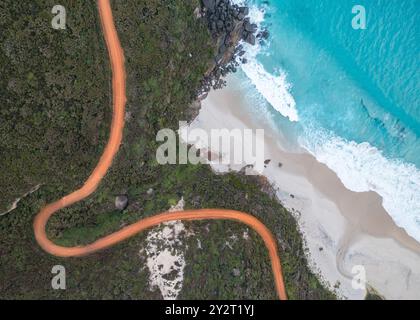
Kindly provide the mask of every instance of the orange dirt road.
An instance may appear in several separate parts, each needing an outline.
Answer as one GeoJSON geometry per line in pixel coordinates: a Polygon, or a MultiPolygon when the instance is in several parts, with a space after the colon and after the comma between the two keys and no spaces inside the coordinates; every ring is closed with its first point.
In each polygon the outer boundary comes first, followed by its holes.
{"type": "Polygon", "coordinates": [[[102,238],[87,246],[67,247],[58,246],[48,239],[45,229],[49,218],[57,211],[84,199],[93,193],[109,169],[122,141],[124,122],[126,97],[125,92],[126,87],[125,76],[124,55],[113,20],[112,11],[109,0],[97,0],[104,35],[110,58],[113,76],[113,116],[109,140],[98,164],[83,186],[79,189],[57,201],[44,207],[35,218],[33,226],[36,240],[45,251],[53,255],[63,257],[74,257],[86,255],[112,246],[133,236],[142,231],[165,222],[177,220],[213,220],[218,219],[238,221],[247,225],[258,233],[262,238],[268,250],[278,296],[282,301],[287,299],[278,252],[276,240],[266,226],[253,216],[242,212],[218,209],[208,209],[163,213],[143,219],[116,232],[102,238]]]}

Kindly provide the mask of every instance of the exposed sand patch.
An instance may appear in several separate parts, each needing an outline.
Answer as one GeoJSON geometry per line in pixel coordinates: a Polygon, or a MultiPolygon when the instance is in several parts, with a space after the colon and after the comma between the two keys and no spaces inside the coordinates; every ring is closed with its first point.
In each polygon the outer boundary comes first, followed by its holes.
{"type": "MultiPolygon", "coordinates": [[[[149,231],[147,238],[147,245],[141,252],[145,251],[147,258],[146,263],[150,273],[149,283],[151,287],[158,287],[165,300],[175,300],[182,288],[184,276],[184,269],[186,264],[185,259],[185,247],[183,243],[184,238],[188,236],[185,232],[184,224],[180,221],[165,223],[159,227],[149,231]]],[[[169,211],[174,212],[184,210],[184,199],[182,198],[177,205],[171,207],[169,211]]]]}

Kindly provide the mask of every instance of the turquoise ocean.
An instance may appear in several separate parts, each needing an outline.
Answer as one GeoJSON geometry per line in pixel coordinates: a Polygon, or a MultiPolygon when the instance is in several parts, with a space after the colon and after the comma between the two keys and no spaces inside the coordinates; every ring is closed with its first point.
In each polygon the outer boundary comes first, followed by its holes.
{"type": "MultiPolygon", "coordinates": [[[[289,148],[304,148],[336,173],[348,189],[359,192],[375,191],[382,197],[384,207],[398,225],[403,228],[413,237],[420,241],[420,39],[420,0],[248,0],[247,4],[251,7],[251,19],[262,28],[266,28],[270,33],[269,39],[254,47],[247,47],[247,61],[240,73],[247,98],[255,105],[255,113],[270,118],[270,122],[288,138],[289,148]],[[357,4],[366,8],[366,30],[355,30],[352,26],[352,9],[357,4]]],[[[245,1],[232,0],[238,4],[245,1]]]]}

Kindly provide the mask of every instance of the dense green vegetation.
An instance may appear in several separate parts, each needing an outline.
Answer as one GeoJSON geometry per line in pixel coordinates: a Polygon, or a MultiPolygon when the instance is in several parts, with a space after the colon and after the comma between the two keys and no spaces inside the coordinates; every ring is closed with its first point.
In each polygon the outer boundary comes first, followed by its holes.
{"type": "Polygon", "coordinates": [[[0,212],[4,211],[13,200],[26,192],[36,185],[47,183],[54,189],[70,190],[76,186],[89,174],[96,162],[107,135],[111,111],[109,104],[110,71],[108,67],[107,53],[103,42],[95,6],[85,1],[67,1],[68,21],[66,30],[54,30],[51,26],[51,8],[57,3],[48,0],[28,1],[2,1],[0,5],[0,41],[1,45],[0,62],[2,73],[0,80],[0,185],[1,189],[0,212]]]}
{"type": "MultiPolygon", "coordinates": [[[[44,253],[35,242],[32,229],[33,218],[42,205],[61,197],[81,184],[96,163],[106,142],[111,111],[110,72],[106,51],[94,2],[65,0],[61,1],[68,11],[68,30],[53,30],[50,26],[52,0],[24,2],[5,0],[0,5],[1,50],[0,59],[2,71],[1,82],[0,163],[1,199],[3,207],[35,184],[44,184],[39,190],[23,200],[15,211],[0,218],[0,298],[91,298],[152,299],[161,297],[159,290],[149,288],[147,268],[143,268],[140,250],[144,245],[146,234],[141,234],[113,248],[84,258],[60,259],[44,253]],[[67,273],[67,291],[51,290],[51,267],[56,264],[65,265],[67,273]]],[[[58,244],[71,245],[87,243],[144,217],[166,210],[183,196],[187,208],[219,207],[245,211],[257,215],[278,237],[288,294],[293,299],[325,299],[334,298],[308,269],[300,236],[294,219],[281,205],[260,189],[269,187],[261,179],[234,174],[216,175],[205,165],[160,166],[155,162],[156,132],[162,128],[178,129],[178,121],[190,119],[190,106],[203,74],[208,70],[214,55],[214,44],[204,23],[194,17],[193,11],[199,5],[197,0],[141,0],[112,1],[117,28],[125,51],[127,72],[127,123],[124,135],[124,142],[112,168],[95,194],[88,199],[56,214],[49,223],[48,233],[58,244]],[[121,213],[114,210],[115,195],[128,194],[130,201],[128,208],[121,213]]],[[[208,222],[186,223],[186,228],[196,235],[187,239],[185,279],[180,298],[261,298],[272,299],[276,297],[267,253],[260,239],[250,230],[248,241],[241,236],[247,228],[235,222],[208,222]],[[225,242],[236,234],[237,240],[228,248],[225,242]],[[237,269],[241,276],[232,276],[233,269],[237,269]]]]}

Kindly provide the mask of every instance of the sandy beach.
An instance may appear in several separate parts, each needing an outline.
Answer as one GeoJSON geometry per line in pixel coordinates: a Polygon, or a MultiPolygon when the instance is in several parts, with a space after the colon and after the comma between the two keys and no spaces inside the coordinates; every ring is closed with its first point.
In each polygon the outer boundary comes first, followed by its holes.
{"type": "MultiPolygon", "coordinates": [[[[386,299],[420,299],[420,244],[395,224],[383,207],[381,197],[373,192],[357,193],[346,189],[336,174],[325,165],[320,163],[311,155],[303,150],[291,152],[285,148],[286,144],[280,133],[276,131],[262,118],[256,119],[251,112],[253,106],[244,101],[237,75],[233,75],[228,77],[228,86],[222,90],[210,92],[209,96],[203,101],[201,110],[197,118],[190,124],[189,129],[200,128],[208,131],[212,129],[264,129],[264,144],[265,159],[270,160],[263,173],[274,186],[279,200],[286,207],[296,216],[307,247],[308,257],[311,268],[331,289],[335,289],[341,298],[354,299],[363,299],[367,290],[352,287],[352,282],[361,265],[365,270],[367,286],[373,288],[386,299]]],[[[212,165],[215,171],[241,170],[242,165],[212,165]]]]}

